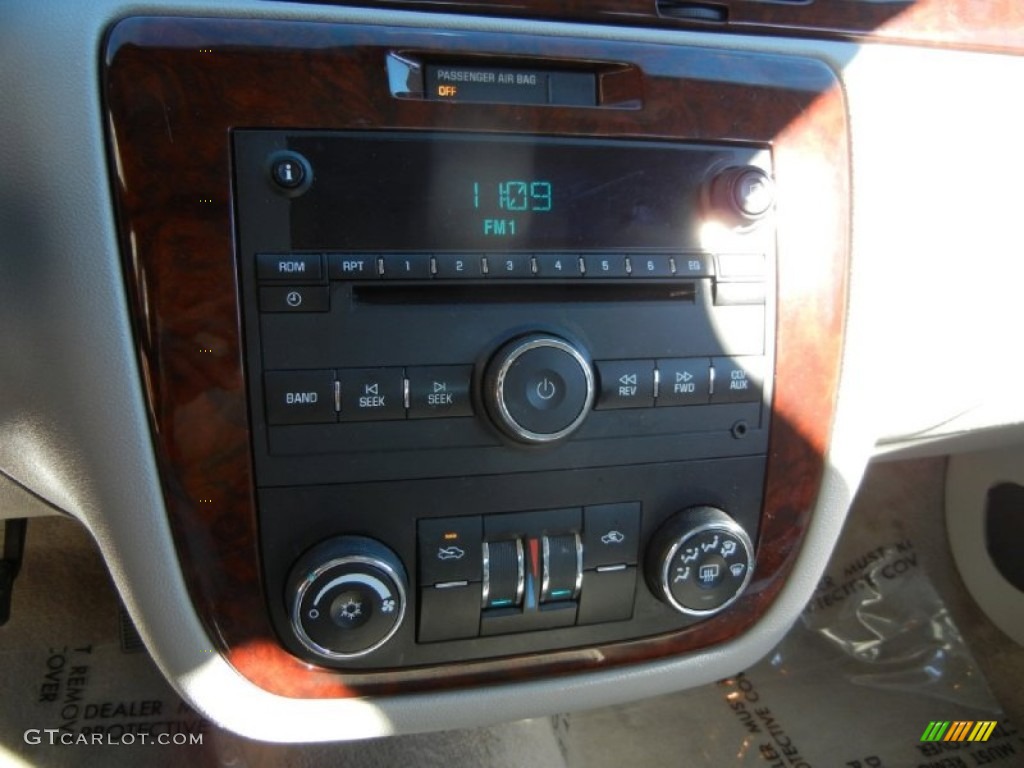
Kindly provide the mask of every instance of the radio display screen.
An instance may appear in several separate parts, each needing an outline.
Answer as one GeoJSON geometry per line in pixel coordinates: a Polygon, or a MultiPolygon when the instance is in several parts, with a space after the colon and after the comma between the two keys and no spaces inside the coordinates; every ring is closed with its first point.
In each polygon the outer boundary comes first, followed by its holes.
{"type": "Polygon", "coordinates": [[[459,134],[381,133],[290,134],[287,146],[308,158],[314,177],[308,190],[290,202],[290,230],[293,249],[444,251],[459,250],[538,250],[635,248],[694,248],[701,187],[709,166],[709,153],[729,157],[729,149],[657,142],[547,138],[532,136],[489,136],[459,134]]]}

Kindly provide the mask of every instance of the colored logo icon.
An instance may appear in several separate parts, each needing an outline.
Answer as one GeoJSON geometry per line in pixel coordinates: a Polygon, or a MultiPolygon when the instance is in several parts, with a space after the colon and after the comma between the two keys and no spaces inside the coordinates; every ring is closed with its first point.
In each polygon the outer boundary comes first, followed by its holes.
{"type": "Polygon", "coordinates": [[[997,725],[997,721],[930,721],[920,739],[921,742],[983,742],[988,741],[997,725]]]}

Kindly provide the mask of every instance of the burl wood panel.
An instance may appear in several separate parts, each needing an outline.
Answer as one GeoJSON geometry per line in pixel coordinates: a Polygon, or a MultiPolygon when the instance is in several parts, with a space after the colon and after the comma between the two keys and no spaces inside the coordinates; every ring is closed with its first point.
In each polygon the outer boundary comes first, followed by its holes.
{"type": "Polygon", "coordinates": [[[726,12],[726,22],[712,22],[686,19],[670,13],[659,14],[656,0],[571,0],[555,3],[544,0],[484,0],[480,2],[451,2],[443,0],[353,0],[347,3],[406,9],[590,22],[619,25],[639,25],[759,34],[777,34],[887,41],[970,49],[1018,52],[1024,50],[1024,5],[1017,0],[817,0],[805,4],[748,0],[694,0],[698,4],[710,5],[726,12]]]}
{"type": "Polygon", "coordinates": [[[818,62],[683,48],[461,33],[438,36],[427,31],[308,23],[136,18],[122,21],[108,35],[104,72],[111,160],[125,268],[131,289],[136,338],[163,486],[180,561],[194,604],[216,646],[241,674],[268,690],[293,697],[340,697],[411,692],[582,671],[681,653],[732,638],[752,626],[778,593],[797,553],[819,488],[834,406],[843,326],[848,229],[848,152],[844,105],[834,75],[818,62]],[[262,595],[233,239],[229,133],[235,127],[346,129],[465,130],[696,140],[741,140],[772,143],[778,184],[779,304],[775,409],[758,565],[749,592],[730,611],[692,628],[655,639],[510,659],[383,673],[343,673],[314,667],[287,654],[274,639],[262,595]],[[452,54],[475,52],[626,63],[641,72],[643,109],[472,105],[393,99],[388,94],[384,58],[391,49],[452,54]]]}

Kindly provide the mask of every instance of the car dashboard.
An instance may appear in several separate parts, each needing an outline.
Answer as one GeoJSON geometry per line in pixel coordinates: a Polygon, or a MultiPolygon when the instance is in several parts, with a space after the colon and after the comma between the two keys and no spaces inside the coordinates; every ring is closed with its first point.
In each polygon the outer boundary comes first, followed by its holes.
{"type": "Polygon", "coordinates": [[[777,643],[805,606],[826,565],[868,461],[1017,444],[1024,408],[1015,390],[1023,359],[1005,332],[1019,326],[1019,105],[1012,95],[1024,78],[1024,16],[1013,4],[818,2],[511,4],[370,3],[369,7],[247,1],[125,3],[56,3],[46,16],[20,2],[0,8],[0,86],[9,104],[0,123],[0,313],[5,331],[0,346],[0,514],[66,513],[89,529],[159,670],[199,712],[240,735],[283,742],[339,740],[463,727],[628,701],[711,682],[755,662],[777,643]]]}

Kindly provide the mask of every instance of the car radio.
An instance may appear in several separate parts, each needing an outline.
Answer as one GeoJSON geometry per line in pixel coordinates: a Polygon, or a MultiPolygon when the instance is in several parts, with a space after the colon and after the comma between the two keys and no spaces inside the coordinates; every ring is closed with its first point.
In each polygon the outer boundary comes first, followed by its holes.
{"type": "Polygon", "coordinates": [[[234,130],[233,139],[238,252],[263,571],[269,612],[281,642],[296,655],[327,666],[386,669],[511,655],[641,638],[675,630],[728,609],[750,580],[755,558],[771,411],[774,323],[773,171],[770,150],[752,145],[451,132],[234,130]]]}

